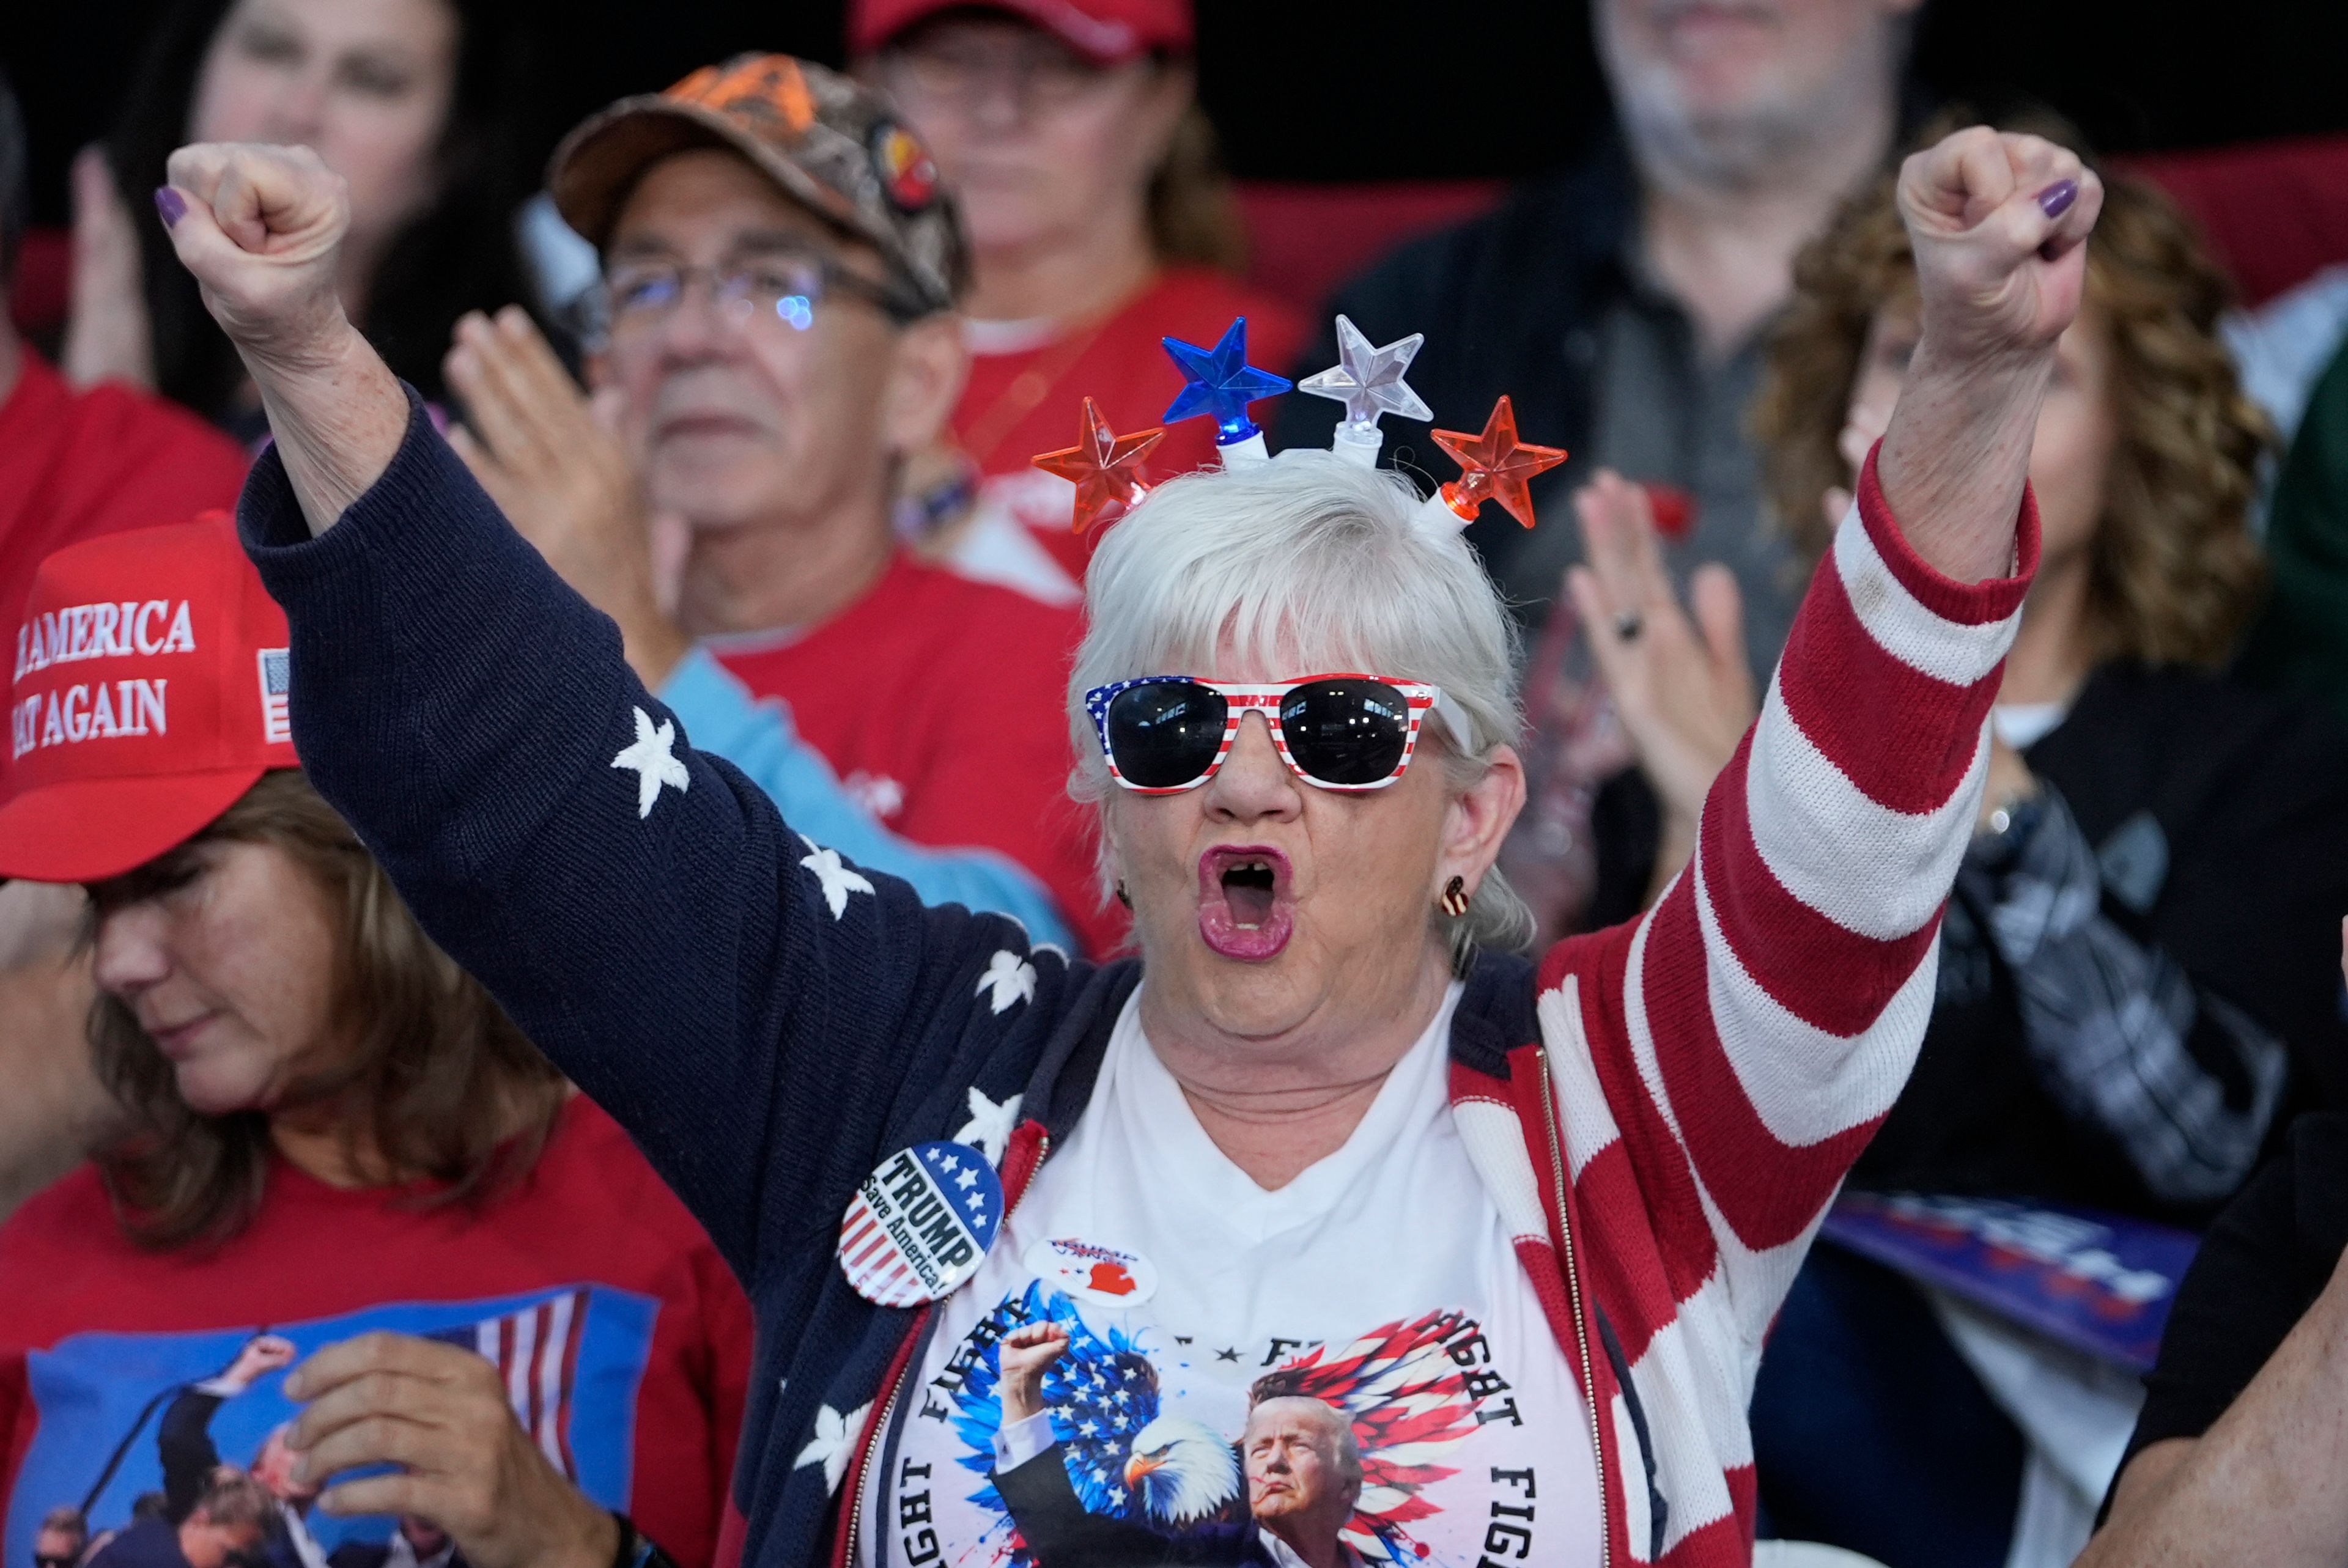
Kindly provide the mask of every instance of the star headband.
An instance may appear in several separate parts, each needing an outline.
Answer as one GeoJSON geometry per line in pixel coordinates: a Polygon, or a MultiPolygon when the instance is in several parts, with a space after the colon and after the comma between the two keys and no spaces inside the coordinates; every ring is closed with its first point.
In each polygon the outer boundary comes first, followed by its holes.
{"type": "MultiPolygon", "coordinates": [[[[1332,450],[1353,461],[1374,466],[1384,441],[1377,421],[1385,414],[1429,421],[1434,413],[1403,378],[1425,338],[1418,333],[1377,348],[1342,313],[1335,318],[1340,364],[1295,384],[1246,363],[1246,318],[1236,320],[1210,350],[1170,336],[1162,341],[1186,384],[1164,415],[1168,424],[1205,414],[1215,419],[1219,461],[1227,468],[1271,461],[1261,430],[1248,415],[1251,403],[1294,389],[1339,401],[1346,411],[1333,437],[1332,450]]],[[[1528,529],[1536,523],[1528,481],[1567,459],[1566,450],[1521,442],[1511,401],[1500,395],[1480,434],[1435,429],[1430,436],[1463,470],[1423,503],[1426,515],[1462,528],[1476,518],[1483,500],[1493,499],[1528,529]]],[[[1165,435],[1164,425],[1117,436],[1087,396],[1076,446],[1035,456],[1033,465],[1076,485],[1073,528],[1080,534],[1125,516],[1148,491],[1142,460],[1165,435]]]]}

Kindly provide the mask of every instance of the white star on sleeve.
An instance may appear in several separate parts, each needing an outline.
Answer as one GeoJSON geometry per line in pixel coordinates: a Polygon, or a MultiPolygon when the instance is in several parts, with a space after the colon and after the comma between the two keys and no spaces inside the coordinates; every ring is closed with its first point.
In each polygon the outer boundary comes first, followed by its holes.
{"type": "Polygon", "coordinates": [[[819,1463],[824,1470],[828,1494],[836,1491],[872,1409],[870,1401],[843,1417],[828,1404],[821,1407],[816,1416],[814,1434],[795,1460],[795,1469],[819,1463]]]}
{"type": "Polygon", "coordinates": [[[638,773],[639,820],[648,817],[664,785],[675,786],[681,794],[689,788],[690,775],[684,764],[671,753],[676,733],[674,721],[665,720],[655,729],[649,715],[640,706],[633,709],[636,741],[615,755],[611,766],[638,773]]]}
{"type": "Polygon", "coordinates": [[[818,845],[802,834],[801,838],[811,853],[800,859],[799,865],[814,872],[820,884],[827,905],[836,920],[842,918],[850,892],[873,896],[876,890],[869,880],[843,865],[837,851],[818,845]]]}
{"type": "Polygon", "coordinates": [[[1016,1001],[1033,999],[1037,976],[1035,968],[1010,949],[999,949],[993,955],[986,971],[980,979],[976,989],[979,994],[991,993],[991,1011],[998,1016],[1016,1001]]]}
{"type": "Polygon", "coordinates": [[[988,1098],[976,1085],[969,1087],[966,1097],[972,1118],[953,1136],[953,1141],[978,1147],[992,1164],[999,1164],[1016,1120],[1024,1096],[1015,1093],[998,1104],[988,1098]]]}

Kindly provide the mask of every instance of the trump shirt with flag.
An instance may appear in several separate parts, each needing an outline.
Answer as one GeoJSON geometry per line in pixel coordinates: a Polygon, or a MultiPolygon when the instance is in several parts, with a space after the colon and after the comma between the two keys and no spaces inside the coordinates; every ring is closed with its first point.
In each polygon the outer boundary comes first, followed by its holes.
{"type": "MultiPolygon", "coordinates": [[[[286,1361],[371,1329],[412,1333],[474,1349],[498,1367],[516,1418],[552,1464],[602,1505],[624,1512],[687,1568],[716,1564],[752,1344],[748,1304],[703,1232],[606,1115],[582,1097],[572,1099],[530,1173],[484,1206],[420,1204],[417,1189],[337,1189],[273,1160],[254,1221],[223,1245],[146,1251],[121,1232],[94,1167],[83,1166],[30,1201],[0,1229],[0,1468],[7,1562],[28,1563],[41,1517],[58,1506],[84,1511],[93,1535],[126,1527],[142,1496],[176,1496],[191,1467],[252,1466],[270,1434],[299,1410],[283,1393],[286,1361]],[[258,1340],[285,1347],[257,1377],[239,1357],[258,1340]]],[[[339,1519],[297,1506],[308,1541],[280,1548],[299,1562],[388,1540],[391,1519],[339,1519]]]]}

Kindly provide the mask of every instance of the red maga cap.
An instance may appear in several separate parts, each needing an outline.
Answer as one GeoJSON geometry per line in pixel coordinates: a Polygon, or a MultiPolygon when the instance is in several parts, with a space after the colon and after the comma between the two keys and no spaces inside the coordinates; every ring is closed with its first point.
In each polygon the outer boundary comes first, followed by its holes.
{"type": "Polygon", "coordinates": [[[298,765],[290,733],[287,623],[244,554],[229,515],[214,511],[187,524],[111,534],[55,553],[41,565],[11,644],[10,796],[0,807],[0,877],[83,883],[120,875],[174,848],[207,827],[268,771],[298,765]]]}
{"type": "MultiPolygon", "coordinates": [[[[1117,63],[1155,48],[1184,53],[1193,48],[1196,30],[1193,0],[979,0],[977,8],[1002,12],[1024,19],[1056,36],[1079,54],[1105,65],[1117,63]]],[[[860,55],[874,52],[921,22],[945,11],[971,8],[971,0],[850,0],[846,22],[850,52],[860,55]]]]}

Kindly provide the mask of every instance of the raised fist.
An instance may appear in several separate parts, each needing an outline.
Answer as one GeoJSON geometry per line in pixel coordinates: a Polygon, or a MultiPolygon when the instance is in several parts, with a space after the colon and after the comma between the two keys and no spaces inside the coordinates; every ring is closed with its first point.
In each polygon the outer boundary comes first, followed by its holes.
{"type": "Polygon", "coordinates": [[[1913,247],[1921,292],[1923,337],[1936,354],[1959,362],[2045,351],[2075,318],[2083,294],[2085,242],[2102,205],[2103,187],[2075,153],[2041,138],[1977,128],[1960,131],[1904,160],[1898,182],[1898,202],[1913,247]]]}
{"type": "Polygon", "coordinates": [[[1066,1352],[1071,1340],[1066,1327],[1049,1322],[1022,1327],[1003,1337],[997,1352],[1003,1425],[1008,1426],[1042,1411],[1042,1384],[1045,1371],[1066,1352]]]}
{"type": "Polygon", "coordinates": [[[247,1341],[232,1365],[218,1380],[221,1385],[232,1385],[240,1391],[265,1374],[291,1366],[296,1358],[296,1348],[291,1340],[274,1334],[262,1333],[247,1341]]]}
{"type": "Polygon", "coordinates": [[[324,359],[350,332],[335,290],[338,249],[350,222],[346,183],[307,148],[240,144],[195,144],[173,152],[167,166],[169,183],[156,192],[157,206],[180,261],[198,280],[206,306],[230,338],[249,359],[292,367],[324,359]]]}

